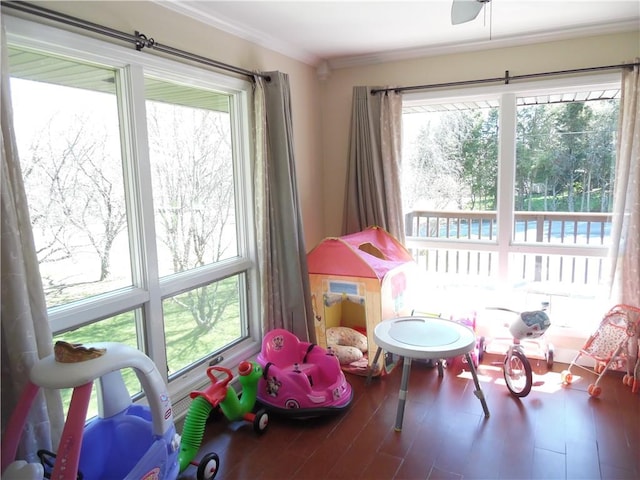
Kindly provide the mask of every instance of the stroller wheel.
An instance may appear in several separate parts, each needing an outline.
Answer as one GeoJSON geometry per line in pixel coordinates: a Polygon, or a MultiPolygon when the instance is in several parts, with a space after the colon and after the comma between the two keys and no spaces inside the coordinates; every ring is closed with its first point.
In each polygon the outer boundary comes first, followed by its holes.
{"type": "Polygon", "coordinates": [[[594,370],[596,374],[600,374],[605,370],[606,366],[607,365],[601,362],[599,362],[594,366],[594,370]]]}
{"type": "Polygon", "coordinates": [[[601,387],[598,386],[594,384],[590,384],[588,388],[588,393],[593,397],[598,397],[601,393],[601,387]]]}
{"type": "Polygon", "coordinates": [[[561,373],[561,380],[563,384],[569,385],[572,383],[573,377],[573,376],[570,371],[566,370],[562,372],[561,373]]]}

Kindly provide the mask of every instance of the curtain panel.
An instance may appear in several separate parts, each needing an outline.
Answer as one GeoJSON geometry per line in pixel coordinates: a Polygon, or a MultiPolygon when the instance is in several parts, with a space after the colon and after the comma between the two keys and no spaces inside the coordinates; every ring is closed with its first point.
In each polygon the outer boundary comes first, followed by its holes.
{"type": "Polygon", "coordinates": [[[352,110],[344,212],[343,235],[360,231],[370,226],[379,226],[387,231],[404,244],[404,220],[402,214],[401,179],[401,148],[402,98],[401,94],[389,91],[372,94],[372,87],[358,86],[353,88],[352,110]]]}
{"type": "MultiPolygon", "coordinates": [[[[3,434],[9,417],[16,407],[16,403],[26,384],[31,366],[38,360],[53,353],[52,336],[48,319],[26,197],[18,155],[14,132],[5,35],[5,29],[2,25],[1,42],[1,131],[2,135],[1,154],[2,168],[1,177],[1,209],[0,213],[1,233],[0,243],[1,255],[1,295],[2,427],[3,434]]],[[[38,449],[55,450],[62,431],[64,416],[60,395],[57,390],[44,389],[40,391],[30,410],[18,449],[16,458],[32,462],[39,462],[36,454],[38,449]]]]}
{"type": "Polygon", "coordinates": [[[256,136],[255,141],[256,149],[254,174],[257,242],[262,296],[261,306],[264,333],[277,327],[289,330],[302,340],[316,342],[313,320],[303,227],[297,191],[290,92],[288,75],[280,72],[266,72],[270,77],[269,82],[261,77],[255,77],[254,99],[256,136]]]}
{"type": "Polygon", "coordinates": [[[611,261],[612,265],[612,298],[615,303],[622,303],[640,307],[640,68],[636,67],[623,69],[622,75],[620,112],[617,145],[616,169],[612,235],[611,261]]]}

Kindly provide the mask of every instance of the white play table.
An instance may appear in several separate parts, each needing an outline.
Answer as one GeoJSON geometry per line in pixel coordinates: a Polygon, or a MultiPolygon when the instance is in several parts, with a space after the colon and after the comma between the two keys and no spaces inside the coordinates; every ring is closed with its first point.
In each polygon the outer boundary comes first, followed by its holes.
{"type": "MultiPolygon", "coordinates": [[[[470,328],[454,321],[431,317],[411,316],[395,318],[381,322],[375,327],[374,332],[375,341],[378,346],[372,365],[377,365],[378,359],[382,350],[404,357],[403,367],[395,429],[401,432],[411,364],[412,359],[431,359],[436,361],[461,355],[465,355],[476,389],[474,393],[481,403],[485,416],[489,418],[489,410],[478,380],[477,373],[470,354],[476,343],[475,333],[470,328]]],[[[367,383],[371,381],[372,370],[367,377],[367,383]]]]}

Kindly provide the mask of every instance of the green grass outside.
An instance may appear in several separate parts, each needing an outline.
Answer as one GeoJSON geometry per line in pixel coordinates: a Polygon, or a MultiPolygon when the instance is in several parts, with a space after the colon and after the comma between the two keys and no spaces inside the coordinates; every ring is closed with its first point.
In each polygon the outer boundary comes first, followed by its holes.
{"type": "MultiPolygon", "coordinates": [[[[239,317],[238,283],[237,278],[232,277],[221,282],[218,297],[226,296],[231,298],[219,320],[209,327],[198,326],[191,313],[169,297],[163,301],[165,338],[167,347],[167,364],[171,375],[208,356],[240,338],[242,333],[239,317]]],[[[54,336],[54,341],[61,340],[73,343],[116,342],[138,348],[135,319],[137,314],[141,315],[142,311],[131,311],[82,327],[73,331],[54,336]]],[[[123,379],[130,394],[134,395],[141,391],[140,384],[133,370],[129,368],[122,371],[123,379]]],[[[89,417],[98,413],[95,387],[89,411],[89,417]]],[[[67,409],[73,389],[62,389],[61,393],[65,407],[67,409]]],[[[207,287],[201,287],[198,291],[202,294],[207,287]]],[[[184,293],[175,298],[179,299],[188,293],[184,293]]]]}

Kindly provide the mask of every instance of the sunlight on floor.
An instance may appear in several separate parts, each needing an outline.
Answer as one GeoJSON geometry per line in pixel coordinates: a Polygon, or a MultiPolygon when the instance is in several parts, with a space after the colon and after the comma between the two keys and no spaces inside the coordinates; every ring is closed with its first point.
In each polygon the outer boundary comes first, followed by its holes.
{"type": "MultiPolygon", "coordinates": [[[[562,376],[560,372],[548,372],[541,375],[533,374],[533,382],[532,391],[546,393],[554,393],[563,388],[562,376]]],[[[489,365],[481,365],[477,373],[479,382],[484,383],[493,383],[502,386],[506,389],[506,384],[503,376],[501,367],[489,365]],[[482,372],[492,372],[488,374],[482,372]]],[[[583,377],[577,375],[572,372],[572,379],[571,386],[574,387],[583,381],[583,377]]],[[[456,376],[463,379],[472,380],[471,372],[466,370],[456,376]]],[[[578,388],[581,390],[586,389],[586,385],[585,388],[578,388]]]]}

